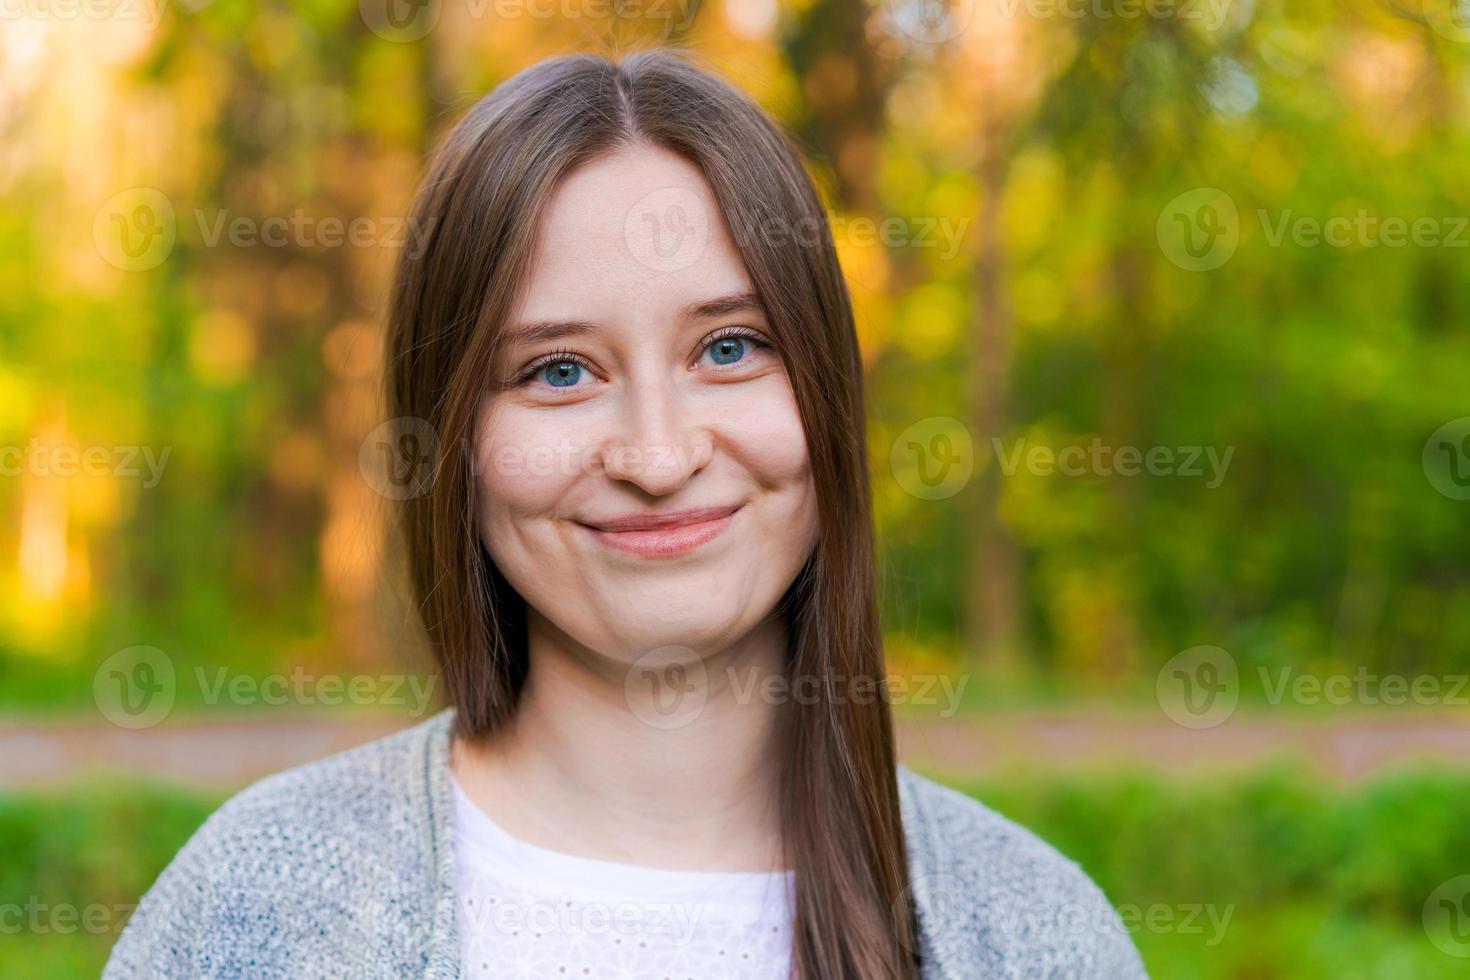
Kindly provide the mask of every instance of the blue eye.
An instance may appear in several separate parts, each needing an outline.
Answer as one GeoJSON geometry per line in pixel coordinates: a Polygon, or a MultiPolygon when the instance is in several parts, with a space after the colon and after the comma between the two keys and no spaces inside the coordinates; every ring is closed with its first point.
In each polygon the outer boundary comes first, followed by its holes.
{"type": "Polygon", "coordinates": [[[582,370],[580,365],[572,361],[559,361],[547,365],[541,369],[542,378],[551,386],[564,387],[575,385],[580,378],[582,370]]]}
{"type": "MultiPolygon", "coordinates": [[[[581,354],[567,350],[556,350],[535,359],[510,383],[513,388],[534,382],[556,388],[567,389],[578,387],[583,380],[584,371],[596,377],[596,373],[581,354]]],[[[746,328],[734,328],[741,332],[722,334],[704,342],[700,357],[708,354],[716,367],[728,367],[740,365],[741,371],[715,373],[728,376],[727,381],[748,376],[745,368],[755,367],[756,363],[751,356],[754,350],[769,351],[773,346],[757,333],[746,328]]]]}
{"type": "Polygon", "coordinates": [[[738,361],[745,355],[745,341],[739,336],[729,336],[717,339],[711,343],[708,349],[716,364],[730,364],[738,361]]]}

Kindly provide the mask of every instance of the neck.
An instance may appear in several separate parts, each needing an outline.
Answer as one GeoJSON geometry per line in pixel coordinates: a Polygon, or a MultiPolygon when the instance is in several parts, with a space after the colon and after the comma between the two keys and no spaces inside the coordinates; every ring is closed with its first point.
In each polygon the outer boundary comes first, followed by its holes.
{"type": "Polygon", "coordinates": [[[558,631],[533,611],[529,611],[529,671],[512,725],[473,744],[456,743],[452,767],[468,796],[509,832],[528,843],[590,857],[663,868],[735,871],[769,870],[781,867],[776,699],[764,695],[766,678],[784,675],[787,635],[783,623],[771,617],[729,648],[701,655],[703,669],[674,674],[686,700],[669,716],[650,711],[638,678],[628,684],[629,664],[586,649],[558,631]]]}

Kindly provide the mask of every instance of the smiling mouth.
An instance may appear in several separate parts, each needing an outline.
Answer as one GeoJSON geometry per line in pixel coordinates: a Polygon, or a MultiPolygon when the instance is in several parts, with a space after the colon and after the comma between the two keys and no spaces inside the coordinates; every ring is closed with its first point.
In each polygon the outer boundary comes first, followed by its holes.
{"type": "Polygon", "coordinates": [[[635,515],[592,523],[577,522],[603,544],[620,551],[647,558],[670,557],[687,553],[714,539],[724,532],[743,505],[734,505],[660,514],[635,515]]]}

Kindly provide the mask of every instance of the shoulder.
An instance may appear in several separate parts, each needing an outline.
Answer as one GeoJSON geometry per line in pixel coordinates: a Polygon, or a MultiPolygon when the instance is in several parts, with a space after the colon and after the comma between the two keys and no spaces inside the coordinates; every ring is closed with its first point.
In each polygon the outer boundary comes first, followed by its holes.
{"type": "Polygon", "coordinates": [[[446,711],[406,729],[322,759],[265,777],[233,796],[212,815],[205,825],[216,839],[242,839],[267,845],[295,834],[315,841],[369,839],[416,813],[426,804],[426,779],[436,739],[447,738],[451,716],[446,711]]]}
{"type": "Polygon", "coordinates": [[[911,860],[910,874],[921,925],[934,957],[957,965],[957,975],[1131,980],[1147,976],[1124,923],[1097,884],[1081,868],[1031,831],[968,796],[899,766],[899,780],[911,860]]]}
{"type": "Polygon", "coordinates": [[[144,896],[113,951],[104,976],[295,975],[316,965],[302,960],[330,956],[334,972],[373,973],[423,972],[423,962],[400,962],[402,955],[422,957],[423,943],[404,943],[395,930],[423,928],[434,918],[432,883],[442,871],[432,823],[428,757],[436,738],[447,734],[448,719],[443,713],[409,729],[328,758],[266,777],[233,796],[203,823],[144,896]]]}

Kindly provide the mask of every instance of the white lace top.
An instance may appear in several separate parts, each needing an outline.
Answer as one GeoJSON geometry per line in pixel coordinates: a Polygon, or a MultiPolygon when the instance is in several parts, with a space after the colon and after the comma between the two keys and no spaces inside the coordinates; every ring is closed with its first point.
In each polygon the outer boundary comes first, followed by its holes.
{"type": "Polygon", "coordinates": [[[657,869],[575,856],[527,844],[507,832],[471,801],[455,782],[454,846],[457,875],[457,912],[463,977],[504,980],[776,980],[790,975],[792,873],[788,872],[700,872],[657,869]]]}

